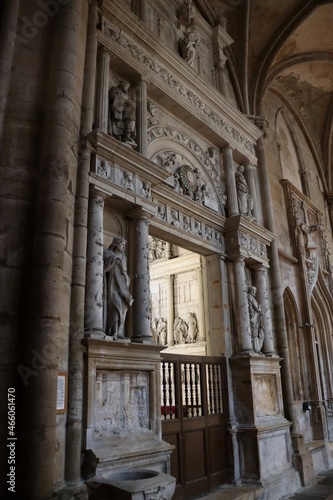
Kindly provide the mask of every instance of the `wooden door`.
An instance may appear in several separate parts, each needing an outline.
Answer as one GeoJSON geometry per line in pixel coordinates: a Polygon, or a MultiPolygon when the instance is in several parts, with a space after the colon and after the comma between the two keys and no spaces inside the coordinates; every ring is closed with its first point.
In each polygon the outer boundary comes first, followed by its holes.
{"type": "Polygon", "coordinates": [[[162,391],[161,412],[163,439],[175,447],[171,457],[171,474],[177,478],[175,499],[186,499],[209,491],[226,482],[230,479],[231,462],[230,458],[230,446],[227,429],[228,421],[228,406],[226,372],[226,358],[168,355],[162,355],[162,371],[161,375],[162,391]]]}

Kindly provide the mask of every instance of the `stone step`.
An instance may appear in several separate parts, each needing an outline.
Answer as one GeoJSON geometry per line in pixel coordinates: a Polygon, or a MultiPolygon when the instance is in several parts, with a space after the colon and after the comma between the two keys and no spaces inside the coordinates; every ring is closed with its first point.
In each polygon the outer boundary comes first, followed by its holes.
{"type": "Polygon", "coordinates": [[[261,487],[257,486],[248,485],[244,486],[223,486],[217,490],[207,495],[202,496],[197,498],[199,500],[254,500],[259,499],[263,491],[261,487]]]}

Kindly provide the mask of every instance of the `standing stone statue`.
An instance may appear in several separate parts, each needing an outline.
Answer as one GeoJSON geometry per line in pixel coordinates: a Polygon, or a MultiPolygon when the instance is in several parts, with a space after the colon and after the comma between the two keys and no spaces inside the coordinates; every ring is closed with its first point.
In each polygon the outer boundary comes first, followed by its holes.
{"type": "Polygon", "coordinates": [[[261,354],[261,350],[263,345],[265,335],[262,323],[262,312],[261,307],[258,303],[256,299],[256,286],[249,286],[248,291],[248,302],[250,321],[250,325],[253,349],[256,353],[261,354]]]}
{"type": "Polygon", "coordinates": [[[193,31],[188,31],[184,37],[182,41],[183,51],[183,57],[188,64],[192,67],[194,66],[197,54],[197,52],[199,44],[199,40],[198,38],[193,31]]]}
{"type": "Polygon", "coordinates": [[[120,237],[115,237],[109,247],[103,252],[104,270],[104,291],[105,315],[104,313],[106,327],[105,331],[107,336],[112,336],[114,340],[118,338],[125,338],[123,333],[125,320],[128,309],[134,301],[129,291],[129,277],[126,270],[126,262],[124,253],[126,241],[120,237]]]}
{"type": "Polygon", "coordinates": [[[116,138],[118,140],[132,146],[136,146],[135,139],[135,131],[136,119],[134,102],[129,97],[128,92],[131,85],[127,82],[123,80],[117,85],[110,88],[109,95],[109,134],[116,138]]]}
{"type": "Polygon", "coordinates": [[[240,164],[237,168],[235,175],[237,195],[238,197],[238,202],[240,214],[253,218],[254,218],[252,212],[254,203],[246,180],[244,174],[244,166],[240,164]]]}

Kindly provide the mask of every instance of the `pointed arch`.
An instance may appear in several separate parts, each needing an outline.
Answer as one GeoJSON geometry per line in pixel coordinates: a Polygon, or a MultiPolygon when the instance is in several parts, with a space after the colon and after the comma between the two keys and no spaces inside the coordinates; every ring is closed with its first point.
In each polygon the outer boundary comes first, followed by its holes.
{"type": "Polygon", "coordinates": [[[283,296],[286,322],[286,326],[288,341],[290,364],[292,367],[292,376],[293,396],[295,401],[304,399],[304,392],[302,360],[304,360],[303,351],[303,346],[301,343],[301,339],[298,333],[300,322],[299,313],[295,299],[291,290],[288,286],[284,292],[283,296]]]}

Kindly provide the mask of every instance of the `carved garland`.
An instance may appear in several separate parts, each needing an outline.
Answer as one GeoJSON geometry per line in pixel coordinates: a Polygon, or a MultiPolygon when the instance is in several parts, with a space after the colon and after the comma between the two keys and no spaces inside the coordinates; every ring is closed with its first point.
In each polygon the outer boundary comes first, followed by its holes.
{"type": "Polygon", "coordinates": [[[106,21],[104,21],[104,34],[111,38],[111,40],[117,43],[131,53],[135,60],[147,66],[150,70],[160,77],[172,88],[178,91],[179,94],[202,112],[211,120],[222,129],[237,142],[246,148],[251,154],[255,154],[254,144],[243,136],[236,128],[227,123],[223,117],[204,103],[195,93],[187,89],[185,85],[175,78],[171,72],[158,63],[146,52],[138,48],[136,44],[127,36],[123,32],[106,21]]]}

